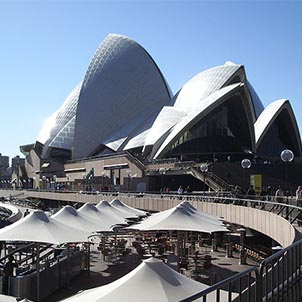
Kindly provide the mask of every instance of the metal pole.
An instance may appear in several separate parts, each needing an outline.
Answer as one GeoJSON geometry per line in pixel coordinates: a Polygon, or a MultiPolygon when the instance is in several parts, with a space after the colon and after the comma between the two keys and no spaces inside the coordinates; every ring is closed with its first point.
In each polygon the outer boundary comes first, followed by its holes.
{"type": "Polygon", "coordinates": [[[88,272],[88,276],[90,273],[90,244],[88,241],[88,268],[87,266],[88,272]]]}
{"type": "Polygon", "coordinates": [[[67,285],[69,289],[70,287],[70,247],[68,242],[67,244],[67,285]]]}
{"type": "Polygon", "coordinates": [[[36,266],[37,282],[37,301],[40,301],[40,262],[39,264],[40,258],[39,260],[40,256],[40,244],[38,241],[37,243],[36,250],[37,248],[36,257],[36,266]]]}
{"type": "MultiPolygon", "coordinates": [[[[287,205],[289,204],[288,193],[288,162],[286,162],[285,165],[285,182],[286,198],[286,203],[287,205]]],[[[285,219],[289,219],[288,214],[289,209],[288,206],[286,206],[286,209],[285,214],[287,218],[285,219]]]]}

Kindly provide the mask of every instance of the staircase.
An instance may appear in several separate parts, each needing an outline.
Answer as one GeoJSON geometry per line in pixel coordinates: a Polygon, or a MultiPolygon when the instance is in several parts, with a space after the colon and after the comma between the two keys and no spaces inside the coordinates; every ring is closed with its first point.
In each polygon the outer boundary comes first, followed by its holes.
{"type": "Polygon", "coordinates": [[[195,167],[191,167],[190,174],[203,182],[214,191],[216,192],[221,191],[230,191],[231,189],[230,185],[222,179],[216,175],[212,172],[202,173],[196,168],[195,167]]]}

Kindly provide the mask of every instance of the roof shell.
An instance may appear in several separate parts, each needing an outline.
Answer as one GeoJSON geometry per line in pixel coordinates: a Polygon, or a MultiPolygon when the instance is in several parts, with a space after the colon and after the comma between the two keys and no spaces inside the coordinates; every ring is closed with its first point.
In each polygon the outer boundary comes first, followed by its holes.
{"type": "MultiPolygon", "coordinates": [[[[114,141],[119,141],[125,145],[130,138],[129,134],[146,121],[152,112],[159,110],[171,100],[170,91],[160,71],[150,56],[139,44],[125,36],[111,34],[104,40],[98,48],[87,70],[79,97],[75,129],[75,137],[73,155],[74,158],[84,157],[93,154],[94,150],[101,144],[107,144],[114,141]]],[[[117,143],[115,148],[120,146],[117,143]]]]}
{"type": "Polygon", "coordinates": [[[292,125],[295,132],[296,142],[300,151],[301,149],[301,140],[298,127],[294,113],[290,104],[289,100],[285,99],[280,99],[273,102],[266,107],[262,112],[258,118],[254,125],[255,131],[255,138],[256,146],[260,146],[259,145],[270,127],[279,115],[283,110],[287,110],[290,117],[289,121],[292,125]]]}
{"type": "MultiPolygon", "coordinates": [[[[213,93],[206,98],[191,110],[179,123],[174,126],[169,134],[158,150],[153,149],[151,157],[157,158],[162,157],[168,150],[173,141],[182,133],[203,118],[210,112],[215,108],[216,108],[228,98],[232,94],[239,92],[240,88],[244,88],[244,84],[238,83],[237,84],[233,84],[225,87],[213,93]]],[[[247,104],[244,104],[249,108],[252,107],[247,104]]]]}

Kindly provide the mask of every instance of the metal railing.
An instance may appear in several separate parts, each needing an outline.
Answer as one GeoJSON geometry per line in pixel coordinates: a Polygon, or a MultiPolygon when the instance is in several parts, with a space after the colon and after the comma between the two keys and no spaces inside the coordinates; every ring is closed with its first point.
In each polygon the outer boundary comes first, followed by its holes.
{"type": "Polygon", "coordinates": [[[230,302],[235,300],[238,301],[243,301],[256,302],[256,298],[257,294],[256,289],[257,268],[258,267],[254,266],[245,271],[232,276],[217,283],[200,292],[195,294],[180,301],[181,302],[199,301],[208,302],[215,301],[217,302],[222,301],[226,301],[230,302]]]}
{"type": "MultiPolygon", "coordinates": [[[[194,301],[201,298],[203,302],[212,301],[211,297],[216,296],[215,301],[220,302],[224,295],[224,301],[258,302],[279,301],[301,301],[302,294],[301,290],[302,280],[301,276],[302,264],[302,239],[261,261],[259,267],[254,266],[247,270],[217,283],[198,293],[181,301],[194,301]],[[233,292],[238,295],[232,295],[233,292]],[[227,294],[227,301],[225,298],[227,294]]],[[[194,194],[181,195],[171,194],[160,194],[163,198],[171,199],[206,202],[211,202],[236,205],[255,208],[274,213],[283,217],[293,224],[298,220],[302,214],[302,208],[292,204],[294,200],[290,198],[286,199],[286,203],[280,203],[268,200],[257,199],[252,199],[233,197],[230,196],[230,192],[226,193],[222,192],[217,196],[212,196],[209,194],[198,195],[194,194]]],[[[159,194],[143,194],[140,198],[158,197],[159,194]]],[[[119,198],[123,199],[123,193],[119,193],[119,198]]],[[[137,195],[133,193],[133,198],[137,195]]]]}
{"type": "Polygon", "coordinates": [[[216,302],[222,301],[258,302],[287,301],[297,302],[301,301],[302,294],[301,290],[302,280],[301,276],[302,264],[302,240],[301,240],[263,260],[259,267],[255,266],[221,281],[208,288],[182,300],[179,302],[201,301],[205,302],[214,300],[214,296],[216,302]]]}

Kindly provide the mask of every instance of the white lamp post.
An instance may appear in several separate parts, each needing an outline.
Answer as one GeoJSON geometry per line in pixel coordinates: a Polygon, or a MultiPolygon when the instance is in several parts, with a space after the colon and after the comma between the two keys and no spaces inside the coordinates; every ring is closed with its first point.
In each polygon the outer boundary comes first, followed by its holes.
{"type": "Polygon", "coordinates": [[[105,171],[103,171],[101,172],[102,182],[102,186],[101,191],[104,191],[104,178],[106,174],[105,171]]]}
{"type": "Polygon", "coordinates": [[[57,186],[56,182],[57,178],[57,176],[55,175],[53,175],[54,186],[54,190],[56,190],[57,186]]]}
{"type": "Polygon", "coordinates": [[[280,155],[281,159],[285,164],[285,190],[287,198],[288,198],[288,164],[294,159],[294,155],[292,151],[287,149],[286,149],[282,151],[280,155]]]}
{"type": "Polygon", "coordinates": [[[203,176],[203,190],[205,193],[206,184],[205,182],[206,174],[208,171],[208,164],[206,163],[202,163],[200,167],[201,172],[203,176]]]}
{"type": "Polygon", "coordinates": [[[248,182],[247,175],[247,171],[251,166],[251,161],[248,159],[244,159],[241,161],[241,165],[242,167],[245,171],[245,190],[247,191],[248,182]]]}
{"type": "Polygon", "coordinates": [[[43,186],[44,191],[46,188],[46,176],[44,175],[42,176],[43,186]]]}
{"type": "Polygon", "coordinates": [[[166,168],[163,167],[159,169],[159,173],[161,176],[161,190],[163,193],[163,177],[166,173],[167,172],[166,168]]]}

